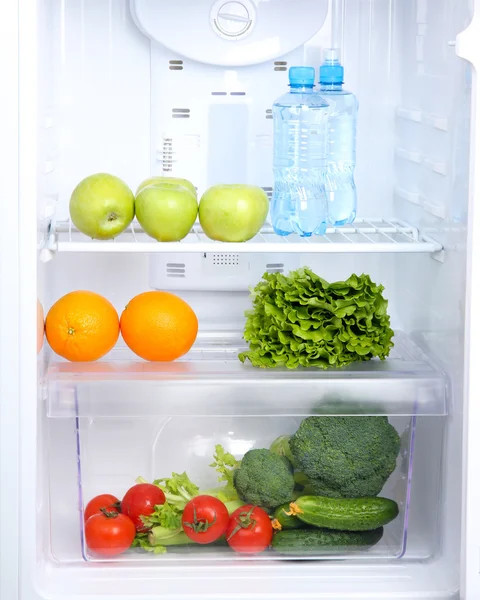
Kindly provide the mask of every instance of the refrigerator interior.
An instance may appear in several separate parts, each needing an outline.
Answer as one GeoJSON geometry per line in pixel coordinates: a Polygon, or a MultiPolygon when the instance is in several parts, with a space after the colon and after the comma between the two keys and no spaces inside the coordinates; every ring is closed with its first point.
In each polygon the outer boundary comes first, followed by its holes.
{"type": "MultiPolygon", "coordinates": [[[[244,3],[255,17],[252,45],[241,31],[236,42],[212,33],[211,21],[222,7],[208,2],[190,2],[171,9],[168,2],[32,0],[29,4],[37,23],[34,40],[38,72],[37,141],[27,157],[34,162],[37,206],[38,296],[45,311],[63,294],[80,288],[104,294],[120,312],[133,296],[150,288],[170,290],[188,300],[198,316],[201,330],[196,346],[182,361],[165,365],[142,363],[120,342],[100,363],[74,365],[58,358],[45,344],[38,357],[38,399],[30,398],[21,410],[32,411],[22,430],[22,481],[28,481],[36,500],[36,522],[21,525],[21,579],[26,598],[275,598],[426,598],[442,600],[457,596],[460,583],[460,561],[463,385],[471,79],[471,65],[457,57],[452,43],[471,18],[468,0],[329,0],[268,2],[244,3]],[[337,414],[346,414],[386,414],[402,436],[402,455],[383,493],[398,500],[402,515],[388,530],[381,545],[361,557],[345,556],[340,560],[242,560],[228,554],[127,555],[114,562],[97,561],[84,546],[81,511],[90,497],[101,492],[123,493],[139,474],[152,480],[175,470],[199,473],[203,485],[214,484],[206,470],[215,443],[222,443],[239,456],[251,447],[264,447],[279,434],[293,432],[304,415],[337,414]],[[96,243],[73,231],[67,217],[71,191],[85,175],[106,171],[121,177],[133,189],[150,174],[186,177],[194,182],[200,193],[217,182],[246,182],[272,190],[272,101],[285,91],[290,64],[320,64],[322,47],[341,46],[348,88],[360,99],[356,178],[359,202],[359,227],[367,226],[369,238],[354,230],[347,241],[339,234],[301,246],[293,240],[279,248],[267,234],[242,248],[218,248],[194,233],[186,242],[197,249],[164,251],[139,231],[123,234],[117,241],[96,243]],[[366,273],[384,286],[397,343],[387,363],[364,364],[339,372],[259,372],[238,362],[245,311],[251,304],[248,291],[265,270],[290,270],[306,265],[328,281],[344,280],[352,273],[366,273]],[[171,277],[171,264],[181,265],[182,277],[171,277]]],[[[27,350],[35,355],[32,335],[27,350]]]]}

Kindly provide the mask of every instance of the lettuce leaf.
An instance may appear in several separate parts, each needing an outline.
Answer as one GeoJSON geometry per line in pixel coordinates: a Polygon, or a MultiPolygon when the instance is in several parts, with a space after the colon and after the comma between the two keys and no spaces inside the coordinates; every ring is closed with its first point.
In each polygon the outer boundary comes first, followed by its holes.
{"type": "Polygon", "coordinates": [[[270,368],[280,366],[292,369],[299,367],[313,367],[322,368],[346,366],[356,361],[366,361],[376,357],[385,360],[393,346],[392,340],[394,333],[390,327],[390,318],[387,313],[388,302],[383,296],[384,286],[374,284],[368,275],[353,275],[345,281],[329,283],[307,268],[303,268],[286,275],[275,273],[266,273],[252,292],[253,310],[247,311],[244,338],[249,344],[249,350],[240,354],[239,359],[244,363],[247,359],[256,367],[270,368]]]}
{"type": "Polygon", "coordinates": [[[154,512],[150,515],[141,517],[142,520],[146,527],[150,528],[156,526],[160,526],[170,530],[181,530],[182,526],[182,516],[183,510],[166,502],[162,505],[156,505],[154,512]]]}
{"type": "Polygon", "coordinates": [[[227,484],[217,490],[213,490],[213,495],[214,495],[224,502],[230,501],[238,499],[238,495],[233,484],[233,477],[235,468],[239,466],[241,461],[237,461],[233,455],[225,450],[222,445],[218,444],[215,447],[215,451],[213,456],[214,460],[209,466],[215,469],[219,475],[218,480],[220,482],[224,482],[227,484]]]}
{"type": "Polygon", "coordinates": [[[186,472],[180,474],[176,473],[172,473],[172,476],[168,478],[157,479],[152,482],[164,491],[167,502],[182,511],[190,500],[199,494],[199,488],[191,481],[186,472]]]}

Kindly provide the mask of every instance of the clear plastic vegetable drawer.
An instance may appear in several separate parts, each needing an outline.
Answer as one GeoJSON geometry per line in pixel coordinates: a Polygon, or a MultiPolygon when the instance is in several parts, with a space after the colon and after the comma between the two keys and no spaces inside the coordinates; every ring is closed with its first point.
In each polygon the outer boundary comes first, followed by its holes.
{"type": "MultiPolygon", "coordinates": [[[[323,435],[343,423],[352,431],[379,433],[382,451],[372,457],[365,448],[364,432],[359,436],[357,449],[338,446],[332,433],[332,464],[350,469],[344,459],[353,460],[350,483],[341,475],[333,484],[311,480],[297,468],[287,471],[286,480],[274,480],[250,451],[258,448],[286,464],[282,449],[292,447],[290,435],[300,431],[311,418],[292,415],[264,416],[239,414],[235,416],[207,416],[79,417],[48,420],[50,455],[51,552],[57,561],[83,560],[95,562],[112,561],[247,560],[398,559],[405,555],[411,530],[409,526],[415,458],[414,448],[417,422],[433,418],[409,416],[380,417],[348,416],[315,416],[313,425],[323,427],[323,435]],[[102,494],[112,494],[122,505],[104,506],[107,515],[116,510],[127,513],[126,492],[140,482],[157,482],[167,498],[165,504],[157,507],[151,518],[144,521],[145,529],[137,532],[130,548],[112,554],[97,550],[87,526],[85,512],[91,500],[102,494]],[[241,506],[264,503],[270,537],[260,552],[237,552],[225,528],[213,543],[199,543],[187,536],[185,510],[191,498],[206,495],[217,500],[228,509],[227,525],[241,506]],[[371,496],[360,500],[352,498],[344,511],[343,499],[315,495],[356,495],[354,485],[371,496]],[[229,467],[223,462],[223,452],[232,454],[236,462],[229,467]],[[378,508],[379,501],[387,504],[365,525],[378,508]],[[255,458],[247,470],[245,456],[255,458]],[[392,457],[394,451],[392,469],[384,467],[392,457]],[[369,455],[372,464],[361,463],[369,455]],[[288,520],[298,521],[291,529],[288,520]],[[273,506],[282,503],[281,512],[273,506]],[[244,478],[236,475],[242,469],[244,478]],[[377,477],[380,472],[380,491],[377,477]]],[[[422,502],[431,502],[430,517],[435,524],[438,503],[437,490],[440,468],[440,455],[433,452],[429,472],[433,482],[422,502]]],[[[441,446],[441,425],[431,447],[441,446]]],[[[267,468],[278,477],[277,466],[267,462],[267,468]]],[[[420,552],[430,554],[435,550],[429,545],[420,552]]],[[[114,516],[113,525],[121,525],[114,516]]],[[[328,470],[329,459],[322,466],[328,470]]],[[[202,515],[195,515],[198,524],[202,515]]]]}
{"type": "Polygon", "coordinates": [[[436,527],[443,432],[448,387],[443,373],[428,356],[405,335],[398,331],[390,358],[353,364],[342,369],[260,369],[238,361],[238,354],[246,348],[239,332],[201,332],[192,350],[180,361],[164,364],[135,361],[122,345],[96,363],[70,363],[56,359],[48,368],[45,388],[50,457],[51,554],[59,561],[119,562],[186,561],[369,559],[429,558],[435,551],[436,527]],[[415,453],[415,445],[429,438],[429,454],[415,453]],[[429,475],[415,478],[415,464],[421,461],[421,472],[429,475]]]}

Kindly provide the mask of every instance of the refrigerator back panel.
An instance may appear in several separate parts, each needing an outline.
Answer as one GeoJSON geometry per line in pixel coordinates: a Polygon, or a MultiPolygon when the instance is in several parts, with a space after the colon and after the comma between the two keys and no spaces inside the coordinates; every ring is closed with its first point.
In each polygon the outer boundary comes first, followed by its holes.
{"type": "Polygon", "coordinates": [[[273,128],[271,108],[273,100],[288,87],[288,65],[304,62],[303,48],[296,49],[280,61],[273,60],[241,68],[229,68],[206,64],[188,59],[158,43],[151,44],[151,173],[159,175],[184,177],[194,182],[200,195],[210,186],[221,183],[248,183],[269,189],[272,185],[273,128]]]}
{"type": "Polygon", "coordinates": [[[260,255],[250,254],[239,254],[223,251],[221,247],[217,253],[200,253],[190,254],[174,253],[167,255],[155,255],[149,258],[149,286],[154,289],[187,290],[220,290],[245,292],[250,287],[256,285],[264,273],[287,273],[303,266],[302,260],[304,256],[296,254],[287,255],[264,254],[260,255]]]}
{"type": "Polygon", "coordinates": [[[219,0],[215,2],[208,0],[186,0],[172,4],[169,0],[131,0],[131,13],[138,27],[151,39],[161,44],[172,53],[204,63],[229,67],[258,64],[283,56],[307,42],[322,27],[328,13],[328,0],[296,0],[294,10],[290,0],[219,0]]]}

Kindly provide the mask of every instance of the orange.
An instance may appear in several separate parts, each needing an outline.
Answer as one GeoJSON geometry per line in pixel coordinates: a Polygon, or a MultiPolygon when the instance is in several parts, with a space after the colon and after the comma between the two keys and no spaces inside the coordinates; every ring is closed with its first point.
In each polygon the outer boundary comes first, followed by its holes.
{"type": "Polygon", "coordinates": [[[120,323],[122,336],[131,350],[143,359],[151,361],[172,361],[182,356],[189,351],[195,340],[198,332],[198,320],[193,310],[187,303],[177,296],[168,292],[150,291],[134,297],[128,304],[122,314],[120,323]]]}
{"type": "Polygon", "coordinates": [[[44,313],[43,308],[40,302],[37,297],[37,354],[39,354],[43,346],[44,338],[44,313]]]}
{"type": "Polygon", "coordinates": [[[111,303],[99,294],[87,291],[74,291],[62,297],[52,306],[47,315],[45,326],[47,340],[54,351],[61,356],[71,361],[79,362],[86,361],[95,361],[103,356],[112,349],[119,337],[119,321],[117,312],[111,303]]]}

